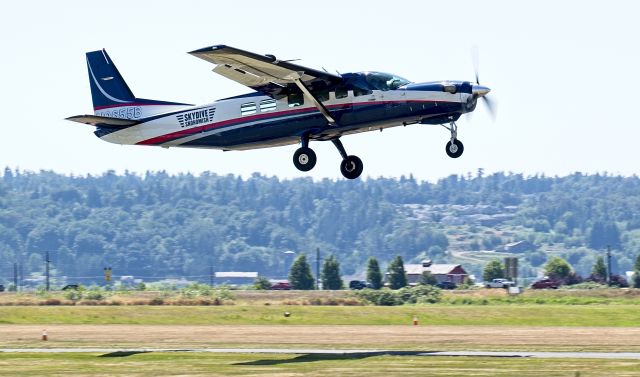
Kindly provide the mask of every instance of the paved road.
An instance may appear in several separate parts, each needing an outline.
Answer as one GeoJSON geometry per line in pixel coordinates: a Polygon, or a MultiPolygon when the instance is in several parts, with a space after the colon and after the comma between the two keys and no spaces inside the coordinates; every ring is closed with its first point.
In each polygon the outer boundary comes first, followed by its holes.
{"type": "Polygon", "coordinates": [[[505,352],[487,351],[435,351],[431,352],[417,351],[387,350],[360,350],[356,349],[348,350],[313,349],[275,349],[271,348],[265,349],[186,348],[181,349],[145,348],[119,349],[115,348],[16,348],[10,349],[0,349],[0,353],[101,353],[107,356],[126,356],[140,353],[161,352],[228,353],[290,354],[342,355],[376,356],[383,355],[410,356],[455,356],[478,357],[504,357],[547,358],[597,359],[635,359],[640,360],[640,353],[622,352],[618,353],[610,352],[527,352],[509,351],[505,352]]]}

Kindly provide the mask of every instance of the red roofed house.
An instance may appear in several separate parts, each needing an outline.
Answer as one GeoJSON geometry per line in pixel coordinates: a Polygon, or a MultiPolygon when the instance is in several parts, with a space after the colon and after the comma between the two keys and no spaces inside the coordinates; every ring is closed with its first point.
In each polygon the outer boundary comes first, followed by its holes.
{"type": "Polygon", "coordinates": [[[430,272],[438,282],[448,281],[457,284],[463,283],[467,280],[469,275],[460,264],[433,264],[430,260],[426,260],[419,264],[405,264],[404,266],[407,277],[407,282],[412,285],[414,285],[420,282],[423,272],[430,272]]]}

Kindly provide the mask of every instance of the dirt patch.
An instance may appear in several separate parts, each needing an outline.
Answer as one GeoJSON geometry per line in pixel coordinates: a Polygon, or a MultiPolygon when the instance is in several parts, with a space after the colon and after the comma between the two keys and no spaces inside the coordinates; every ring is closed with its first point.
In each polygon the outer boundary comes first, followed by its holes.
{"type": "Polygon", "coordinates": [[[190,326],[142,325],[0,325],[0,347],[155,347],[159,348],[186,347],[262,347],[370,348],[385,349],[455,350],[572,350],[579,351],[640,352],[640,328],[579,327],[575,328],[546,327],[540,328],[497,326],[268,326],[190,326]],[[45,342],[40,340],[43,328],[47,329],[49,341],[45,342]]]}

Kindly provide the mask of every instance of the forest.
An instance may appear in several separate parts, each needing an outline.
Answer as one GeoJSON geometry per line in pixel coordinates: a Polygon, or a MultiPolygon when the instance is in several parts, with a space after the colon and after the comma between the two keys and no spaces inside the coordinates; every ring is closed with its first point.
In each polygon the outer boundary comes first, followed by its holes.
{"type": "Polygon", "coordinates": [[[207,281],[211,271],[258,271],[262,276],[277,278],[287,276],[287,252],[306,253],[312,263],[317,247],[324,256],[335,255],[343,275],[363,274],[368,256],[375,256],[384,267],[398,254],[409,264],[428,258],[438,262],[462,263],[468,271],[480,276],[482,265],[489,260],[516,253],[521,263],[521,274],[534,276],[551,255],[563,256],[580,273],[588,273],[597,257],[608,246],[613,250],[615,270],[629,270],[640,249],[640,181],[638,177],[575,173],[566,177],[527,176],[507,172],[485,175],[482,169],[464,176],[453,175],[435,182],[418,181],[412,177],[367,179],[354,181],[304,178],[285,180],[255,173],[248,178],[210,173],[170,175],[162,171],[141,174],[106,172],[100,175],[70,176],[48,171],[32,172],[6,168],[0,178],[0,283],[11,283],[15,266],[19,266],[21,280],[43,275],[45,256],[48,251],[53,275],[60,281],[101,282],[103,267],[112,267],[114,276],[134,276],[150,281],[168,278],[207,281]],[[523,241],[529,246],[519,249],[508,245],[523,241]]]}

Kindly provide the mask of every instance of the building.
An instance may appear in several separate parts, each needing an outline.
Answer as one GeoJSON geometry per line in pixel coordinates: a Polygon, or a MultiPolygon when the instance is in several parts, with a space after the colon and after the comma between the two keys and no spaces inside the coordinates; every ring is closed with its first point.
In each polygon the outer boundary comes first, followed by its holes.
{"type": "Polygon", "coordinates": [[[407,277],[407,282],[412,285],[419,283],[424,272],[429,272],[439,282],[447,281],[457,284],[463,283],[469,278],[468,274],[460,264],[434,264],[429,260],[425,260],[420,264],[405,264],[404,266],[407,277]]]}
{"type": "Polygon", "coordinates": [[[526,241],[518,241],[516,242],[508,243],[501,248],[496,251],[501,251],[511,253],[521,253],[529,251],[532,251],[536,249],[535,245],[530,242],[526,241]]]}
{"type": "Polygon", "coordinates": [[[229,271],[227,272],[215,272],[215,282],[217,285],[221,284],[236,285],[240,285],[253,284],[258,276],[258,272],[241,272],[229,271]]]}

